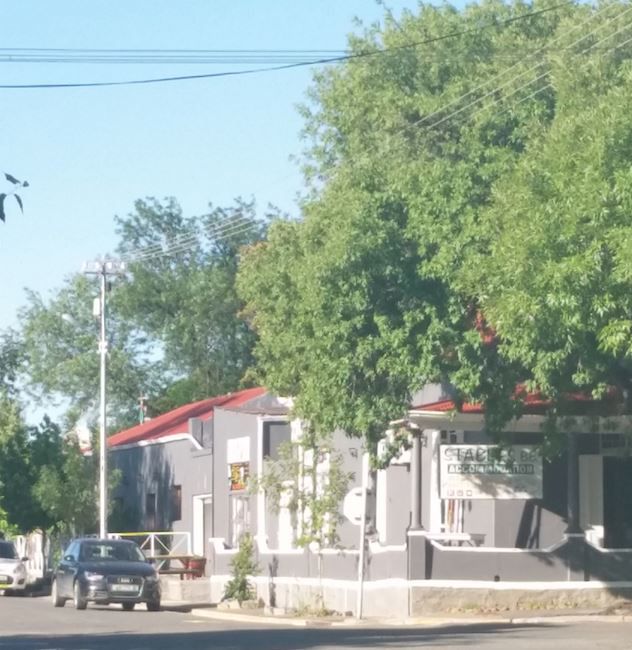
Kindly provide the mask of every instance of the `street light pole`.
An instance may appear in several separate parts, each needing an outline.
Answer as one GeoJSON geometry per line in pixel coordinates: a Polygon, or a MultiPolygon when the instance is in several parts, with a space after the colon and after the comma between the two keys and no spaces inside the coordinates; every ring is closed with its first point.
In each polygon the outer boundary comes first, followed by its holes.
{"type": "Polygon", "coordinates": [[[99,534],[101,538],[106,537],[107,533],[108,487],[107,482],[107,449],[106,420],[106,368],[107,354],[105,298],[106,290],[106,274],[104,266],[100,275],[100,332],[99,343],[100,365],[100,406],[99,429],[99,534]]]}
{"type": "Polygon", "coordinates": [[[107,473],[107,447],[106,414],[106,373],[107,351],[106,324],[106,295],[108,275],[122,274],[126,268],[123,262],[107,259],[86,263],[83,268],[85,273],[98,275],[100,280],[99,317],[100,322],[99,331],[100,381],[99,451],[99,535],[102,539],[107,536],[108,493],[107,473]]]}

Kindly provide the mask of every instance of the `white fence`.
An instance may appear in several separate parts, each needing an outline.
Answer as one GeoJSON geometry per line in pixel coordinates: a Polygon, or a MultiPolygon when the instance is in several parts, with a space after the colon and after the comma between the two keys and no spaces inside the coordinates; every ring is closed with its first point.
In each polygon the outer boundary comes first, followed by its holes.
{"type": "Polygon", "coordinates": [[[16,549],[20,558],[28,558],[25,562],[27,570],[27,584],[34,584],[47,578],[52,569],[51,563],[52,561],[50,550],[50,539],[41,532],[37,531],[24,535],[17,536],[11,540],[15,543],[16,549]]]}
{"type": "Polygon", "coordinates": [[[188,556],[192,555],[192,546],[191,533],[187,531],[163,531],[161,532],[132,532],[110,533],[108,537],[115,538],[122,538],[131,539],[136,542],[147,557],[154,559],[169,559],[170,556],[188,556]]]}

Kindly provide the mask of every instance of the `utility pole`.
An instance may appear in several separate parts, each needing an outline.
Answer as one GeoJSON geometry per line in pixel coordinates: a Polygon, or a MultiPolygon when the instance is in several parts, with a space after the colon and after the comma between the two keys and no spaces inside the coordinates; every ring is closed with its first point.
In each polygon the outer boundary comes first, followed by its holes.
{"type": "Polygon", "coordinates": [[[359,621],[363,616],[363,597],[365,569],[366,539],[367,501],[368,492],[369,466],[370,461],[369,454],[365,452],[362,457],[362,474],[361,483],[362,489],[361,512],[360,529],[358,570],[356,602],[356,617],[359,621]]]}
{"type": "Polygon", "coordinates": [[[106,293],[108,285],[108,276],[124,274],[125,264],[120,261],[108,259],[85,262],[83,269],[83,273],[100,276],[100,292],[98,313],[100,324],[99,344],[98,348],[100,357],[100,402],[99,433],[99,535],[102,539],[107,536],[107,514],[108,510],[107,477],[107,446],[106,423],[106,369],[107,349],[106,326],[106,293]]]}

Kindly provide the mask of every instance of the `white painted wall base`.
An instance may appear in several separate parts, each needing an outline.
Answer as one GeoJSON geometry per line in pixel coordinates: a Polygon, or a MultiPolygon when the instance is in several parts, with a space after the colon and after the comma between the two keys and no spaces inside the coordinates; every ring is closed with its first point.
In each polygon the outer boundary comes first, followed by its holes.
{"type": "MultiPolygon", "coordinates": [[[[510,582],[504,583],[481,581],[410,581],[399,579],[364,582],[363,615],[369,618],[402,618],[440,612],[480,612],[570,608],[599,608],[632,601],[632,583],[568,582],[510,582]]],[[[340,613],[355,614],[357,586],[355,581],[309,578],[269,578],[258,576],[251,579],[259,597],[268,606],[273,598],[274,606],[286,611],[325,608],[340,613]]],[[[211,602],[220,602],[229,576],[214,575],[210,579],[211,602]]]]}

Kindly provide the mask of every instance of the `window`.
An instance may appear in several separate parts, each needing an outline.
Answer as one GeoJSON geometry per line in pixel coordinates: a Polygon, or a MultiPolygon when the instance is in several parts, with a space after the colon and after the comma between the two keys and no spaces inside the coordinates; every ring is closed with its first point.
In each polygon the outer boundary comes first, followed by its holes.
{"type": "Polygon", "coordinates": [[[240,538],[244,533],[249,531],[250,519],[250,502],[249,497],[237,496],[230,496],[230,509],[231,513],[230,526],[230,541],[233,548],[238,547],[240,538]]]}
{"type": "Polygon", "coordinates": [[[80,543],[79,561],[127,561],[144,562],[145,558],[141,551],[134,543],[126,541],[113,540],[108,542],[92,541],[80,543]]]}
{"type": "Polygon", "coordinates": [[[71,556],[75,561],[78,559],[79,549],[79,543],[75,541],[70,544],[66,549],[64,553],[64,558],[71,556]]]}
{"type": "Polygon", "coordinates": [[[172,485],[170,492],[170,511],[171,521],[176,521],[182,519],[182,494],[181,485],[172,485]]]}
{"type": "Polygon", "coordinates": [[[0,558],[5,559],[17,559],[17,553],[13,543],[5,541],[0,541],[0,558]]]}
{"type": "Polygon", "coordinates": [[[273,421],[269,422],[264,422],[263,429],[263,457],[278,461],[279,455],[279,447],[285,442],[291,441],[291,429],[289,423],[281,421],[273,421]]]}
{"type": "Polygon", "coordinates": [[[156,529],[156,493],[147,493],[145,500],[145,508],[146,528],[151,531],[156,529]]]}

